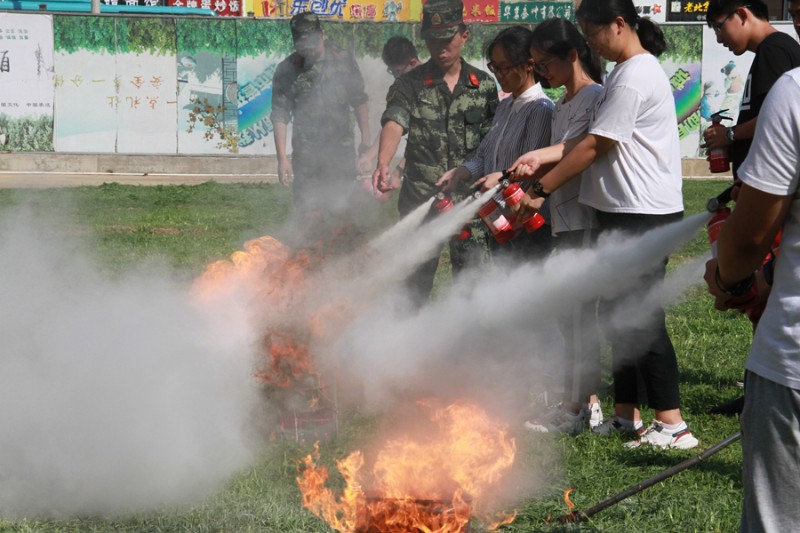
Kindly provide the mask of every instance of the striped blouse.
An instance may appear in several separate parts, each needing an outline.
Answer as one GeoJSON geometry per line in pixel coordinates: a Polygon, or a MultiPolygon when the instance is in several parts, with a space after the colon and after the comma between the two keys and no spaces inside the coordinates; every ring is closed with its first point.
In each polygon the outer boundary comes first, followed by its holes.
{"type": "Polygon", "coordinates": [[[551,120],[554,104],[544,93],[539,84],[536,84],[516,98],[510,96],[500,101],[495,114],[491,128],[481,142],[474,157],[462,164],[471,172],[473,180],[494,172],[505,170],[510,167],[519,156],[529,151],[550,145],[551,127],[551,120]]]}

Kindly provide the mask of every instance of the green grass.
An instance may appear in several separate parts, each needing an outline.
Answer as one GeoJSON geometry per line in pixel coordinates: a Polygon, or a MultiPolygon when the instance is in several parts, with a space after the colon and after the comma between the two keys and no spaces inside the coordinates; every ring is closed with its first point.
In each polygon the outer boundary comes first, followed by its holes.
{"type": "MultiPolygon", "coordinates": [[[[581,525],[556,525],[552,520],[566,512],[562,491],[575,487],[571,499],[584,510],[634,484],[652,476],[738,431],[737,419],[711,417],[705,413],[710,407],[740,395],[735,383],[740,380],[751,332],[749,322],[735,313],[716,313],[706,292],[697,287],[668,312],[668,323],[679,358],[684,414],[702,443],[699,449],[688,451],[623,450],[620,438],[599,438],[586,434],[574,438],[533,435],[514,430],[521,462],[536,466],[546,474],[539,482],[535,496],[522,500],[517,519],[501,531],[607,531],[612,532],[682,531],[734,531],[738,529],[741,493],[739,444],[734,444],[701,463],[603,511],[581,525]]],[[[38,213],[59,213],[63,222],[51,228],[54,235],[78,235],[88,240],[90,250],[109,272],[122,272],[144,258],[157,256],[187,276],[197,276],[210,261],[230,256],[247,239],[268,233],[281,237],[279,229],[289,210],[288,191],[274,185],[224,185],[209,183],[197,186],[168,186],[146,187],[111,185],[52,190],[0,191],[0,214],[23,203],[38,213]]],[[[203,532],[210,531],[329,532],[328,526],[302,508],[295,480],[297,460],[309,450],[284,440],[269,447],[256,465],[234,477],[224,491],[192,509],[168,510],[117,519],[86,517],[58,520],[32,519],[0,522],[0,531],[45,532],[123,531],[128,532],[203,532]]],[[[355,413],[345,416],[338,440],[322,444],[322,460],[329,465],[348,454],[378,421],[355,413]]],[[[687,215],[703,210],[706,200],[726,187],[726,181],[685,181],[684,188],[687,215]]],[[[707,251],[704,232],[674,255],[673,264],[707,251]]],[[[395,220],[391,204],[385,205],[381,214],[385,223],[395,220]]],[[[437,290],[446,290],[450,276],[437,277],[437,290]]],[[[611,412],[611,396],[604,396],[604,410],[611,412]]]]}

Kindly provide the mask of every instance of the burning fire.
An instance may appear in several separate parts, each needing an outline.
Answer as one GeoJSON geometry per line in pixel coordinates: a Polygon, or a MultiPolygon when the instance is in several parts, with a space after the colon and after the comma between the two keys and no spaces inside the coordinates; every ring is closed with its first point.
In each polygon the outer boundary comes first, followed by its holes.
{"type": "MultiPolygon", "coordinates": [[[[388,442],[380,451],[369,473],[362,472],[366,462],[361,451],[355,451],[336,465],[345,482],[343,494],[338,498],[325,485],[329,475],[328,469],[317,465],[319,458],[318,447],[303,460],[304,468],[298,481],[303,497],[303,505],[340,532],[377,533],[431,532],[450,533],[466,531],[471,515],[477,511],[485,512],[481,507],[485,495],[512,466],[516,451],[515,441],[479,407],[465,402],[459,402],[435,410],[429,403],[420,402],[430,410],[430,419],[439,428],[423,442],[406,437],[388,442]]],[[[494,529],[513,520],[515,515],[497,518],[489,527],[494,529]]]]}
{"type": "Polygon", "coordinates": [[[314,375],[314,366],[308,344],[308,339],[312,333],[313,323],[307,320],[301,325],[285,319],[292,316],[291,309],[301,301],[308,284],[308,274],[313,266],[310,257],[303,252],[293,252],[278,240],[269,236],[263,236],[245,243],[243,251],[234,252],[228,260],[222,260],[211,263],[194,284],[194,293],[198,301],[207,305],[244,294],[248,305],[255,305],[261,310],[266,309],[275,320],[271,320],[263,339],[263,344],[266,360],[254,374],[256,378],[270,385],[287,389],[303,376],[314,375]]]}

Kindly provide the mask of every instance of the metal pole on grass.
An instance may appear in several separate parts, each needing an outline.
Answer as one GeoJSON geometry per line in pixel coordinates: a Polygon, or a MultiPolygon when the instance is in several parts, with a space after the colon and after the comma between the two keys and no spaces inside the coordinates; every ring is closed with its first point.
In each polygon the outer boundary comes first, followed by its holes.
{"type": "Polygon", "coordinates": [[[653,485],[661,481],[695,465],[740,439],[741,431],[736,433],[719,442],[701,453],[674,466],[669,468],[646,480],[631,486],[614,496],[603,501],[584,511],[574,511],[558,518],[558,523],[575,522],[580,522],[607,508],[612,506],[629,497],[648,488],[653,485]]]}

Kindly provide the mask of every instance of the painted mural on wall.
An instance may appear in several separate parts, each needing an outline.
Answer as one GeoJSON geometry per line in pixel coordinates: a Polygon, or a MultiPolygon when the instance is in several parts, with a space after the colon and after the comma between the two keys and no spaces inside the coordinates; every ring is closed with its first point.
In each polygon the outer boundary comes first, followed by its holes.
{"type": "MultiPolygon", "coordinates": [[[[274,155],[274,138],[270,119],[272,77],[276,65],[293,50],[288,20],[238,19],[190,19],[127,17],[76,17],[56,16],[52,18],[55,47],[49,57],[43,44],[43,65],[52,64],[53,75],[38,85],[53,92],[51,146],[16,149],[106,153],[146,153],[274,155]]],[[[703,157],[699,146],[704,117],[725,102],[737,110],[749,61],[748,56],[735,57],[716,43],[712,32],[700,25],[663,27],[669,46],[660,60],[673,88],[683,157],[703,157]]],[[[414,36],[424,60],[427,53],[418,36],[418,24],[390,23],[360,25],[325,21],[322,25],[329,39],[355,54],[364,74],[370,99],[370,120],[376,129],[389,78],[379,59],[384,41],[392,35],[414,36]]],[[[510,24],[472,24],[472,36],[465,50],[469,61],[483,66],[480,44],[510,24]]],[[[24,16],[29,34],[33,27],[26,21],[50,20],[51,15],[24,16]]],[[[46,96],[39,112],[47,116],[46,96]]],[[[792,31],[790,24],[782,25],[788,33],[792,31]]],[[[39,33],[48,32],[46,24],[39,33]]]]}
{"type": "Polygon", "coordinates": [[[28,15],[1,13],[0,18],[0,91],[0,150],[27,151],[51,151],[53,135],[54,78],[52,17],[48,15],[28,15]]]}
{"type": "Polygon", "coordinates": [[[177,147],[175,129],[177,102],[175,96],[176,75],[174,19],[86,17],[55,17],[54,22],[55,46],[55,113],[54,144],[57,151],[64,152],[175,153],[177,147]]]}
{"type": "Polygon", "coordinates": [[[238,144],[237,95],[238,89],[236,59],[237,21],[232,19],[209,21],[198,19],[179,19],[177,26],[177,152],[184,154],[236,153],[238,144]]]}

